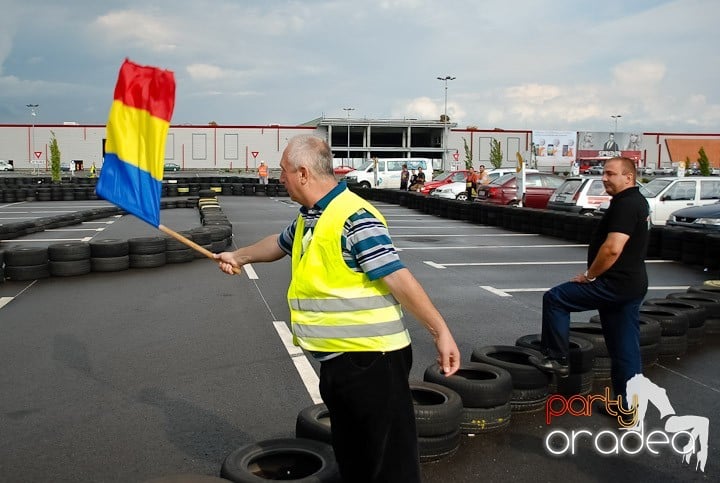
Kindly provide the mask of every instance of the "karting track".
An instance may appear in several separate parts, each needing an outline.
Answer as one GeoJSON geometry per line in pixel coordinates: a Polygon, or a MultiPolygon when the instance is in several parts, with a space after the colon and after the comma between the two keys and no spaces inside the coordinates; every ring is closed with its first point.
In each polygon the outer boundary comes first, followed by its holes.
{"type": "MultiPolygon", "coordinates": [[[[223,459],[239,446],[270,438],[293,437],[297,412],[319,400],[315,362],[288,353],[286,289],[289,278],[289,260],[251,267],[235,278],[222,274],[210,260],[196,261],[157,268],[0,283],[0,482],[139,482],[164,475],[187,473],[218,475],[223,459]]],[[[465,361],[476,346],[513,345],[518,337],[539,332],[542,291],[584,270],[585,246],[563,240],[430,216],[400,206],[375,203],[386,217],[403,261],[422,283],[454,332],[465,361]]],[[[589,417],[562,416],[546,426],[544,411],[514,415],[509,427],[497,433],[465,436],[456,455],[422,467],[426,482],[525,481],[711,481],[720,478],[720,432],[714,423],[720,419],[720,337],[715,335],[683,357],[662,360],[645,374],[665,390],[678,415],[698,415],[710,418],[709,457],[704,474],[664,447],[656,454],[600,456],[586,440],[574,455],[552,456],[544,448],[544,438],[554,429],[616,430],[607,417],[595,414],[589,417]]],[[[234,245],[244,245],[282,229],[296,214],[298,205],[283,197],[219,197],[221,206],[234,225],[234,245]]],[[[0,247],[17,244],[46,245],[57,241],[158,235],[157,231],[128,215],[1,242],[0,247]]],[[[657,261],[648,264],[651,288],[648,297],[661,297],[718,276],[677,262],[657,261]]],[[[100,200],[83,202],[17,203],[0,207],[3,219],[46,216],[48,211],[70,211],[108,205],[100,200]]],[[[430,336],[408,315],[414,350],[413,379],[419,379],[436,358],[430,336]]],[[[162,223],[180,231],[200,225],[196,209],[163,210],[162,223]]],[[[651,408],[646,419],[653,428],[663,428],[659,413],[651,408]]],[[[573,321],[587,321],[593,313],[574,314],[573,321]]]]}

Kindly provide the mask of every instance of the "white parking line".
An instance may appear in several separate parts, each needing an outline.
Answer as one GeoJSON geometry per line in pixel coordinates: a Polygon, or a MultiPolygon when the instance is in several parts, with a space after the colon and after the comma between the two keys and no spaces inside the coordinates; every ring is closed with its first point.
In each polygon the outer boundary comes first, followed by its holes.
{"type": "Polygon", "coordinates": [[[292,360],[314,404],[322,403],[322,399],[319,392],[319,379],[313,368],[305,355],[301,349],[293,344],[293,336],[284,321],[275,321],[273,324],[281,340],[292,360]]]}
{"type": "Polygon", "coordinates": [[[50,229],[46,229],[43,231],[48,232],[59,232],[68,231],[72,232],[77,231],[91,231],[100,232],[105,230],[104,226],[103,228],[68,228],[50,229]]]}
{"type": "MultiPolygon", "coordinates": [[[[497,288],[490,286],[481,286],[479,287],[498,296],[505,297],[512,297],[511,293],[545,292],[549,290],[552,287],[523,288],[497,288]]],[[[654,290],[686,290],[689,286],[650,286],[647,291],[654,290]]]]}
{"type": "Polygon", "coordinates": [[[424,261],[422,262],[434,268],[440,269],[444,269],[446,268],[444,265],[438,264],[434,262],[430,261],[424,261]]]}
{"type": "Polygon", "coordinates": [[[540,235],[536,234],[510,233],[512,234],[404,234],[396,234],[391,237],[394,238],[403,238],[426,237],[502,237],[536,237],[540,235]]]}
{"type": "MultiPolygon", "coordinates": [[[[555,248],[578,247],[587,247],[587,244],[559,244],[545,245],[541,244],[539,245],[482,245],[460,246],[421,247],[395,247],[399,250],[445,250],[468,249],[479,249],[512,248],[521,248],[525,249],[530,248],[555,248]]],[[[396,236],[392,237],[396,239],[396,236]]]]}
{"type": "Polygon", "coordinates": [[[45,239],[21,239],[21,238],[6,240],[0,240],[0,243],[19,243],[50,242],[61,242],[84,241],[88,241],[92,239],[92,237],[83,237],[81,238],[67,238],[45,239]]]}
{"type": "Polygon", "coordinates": [[[6,305],[14,299],[14,297],[0,297],[0,308],[4,307],[6,305]]]}
{"type": "MultiPolygon", "coordinates": [[[[423,261],[427,264],[436,268],[442,269],[454,266],[514,266],[537,265],[585,265],[587,262],[583,260],[581,261],[534,261],[512,262],[472,262],[450,263],[440,263],[429,261],[423,261]]],[[[646,263],[651,263],[655,264],[660,263],[675,263],[675,260],[647,260],[646,263]]]]}
{"type": "Polygon", "coordinates": [[[254,270],[251,264],[247,264],[242,267],[245,271],[249,279],[255,280],[258,279],[257,273],[254,270]]]}

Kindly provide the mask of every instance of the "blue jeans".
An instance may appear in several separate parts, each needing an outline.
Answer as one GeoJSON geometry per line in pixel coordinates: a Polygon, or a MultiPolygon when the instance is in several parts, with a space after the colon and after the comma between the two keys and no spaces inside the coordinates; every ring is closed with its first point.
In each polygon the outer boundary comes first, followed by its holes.
{"type": "Polygon", "coordinates": [[[566,359],[569,354],[570,313],[598,309],[605,341],[611,360],[611,379],[615,396],[621,395],[625,398],[626,384],[631,377],[642,372],[642,366],[639,341],[639,309],[644,297],[629,298],[614,290],[611,284],[600,278],[590,283],[566,282],[555,287],[546,292],[543,297],[541,345],[547,356],[556,359],[566,359]]]}

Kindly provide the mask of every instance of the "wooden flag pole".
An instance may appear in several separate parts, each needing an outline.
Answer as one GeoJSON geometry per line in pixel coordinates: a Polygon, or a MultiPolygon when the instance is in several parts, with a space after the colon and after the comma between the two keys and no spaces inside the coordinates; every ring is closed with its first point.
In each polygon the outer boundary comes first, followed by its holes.
{"type": "MultiPolygon", "coordinates": [[[[184,236],[169,228],[162,224],[161,223],[158,227],[159,230],[168,235],[174,238],[180,242],[192,248],[201,253],[210,259],[217,262],[215,258],[213,253],[184,236]]],[[[233,271],[237,274],[243,273],[240,268],[234,268],[233,271]]]]}

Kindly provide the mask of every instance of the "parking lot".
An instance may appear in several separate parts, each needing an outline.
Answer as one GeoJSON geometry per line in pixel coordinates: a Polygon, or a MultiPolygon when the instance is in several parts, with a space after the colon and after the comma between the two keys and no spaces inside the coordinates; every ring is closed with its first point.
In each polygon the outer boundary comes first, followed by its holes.
{"type": "MultiPolygon", "coordinates": [[[[0,482],[35,481],[141,482],[153,477],[181,473],[218,475],[224,457],[237,447],[265,439],[293,436],[298,411],[318,401],[316,363],[294,353],[288,343],[288,310],[285,296],[290,270],[289,260],[250,266],[239,277],[223,275],[212,261],[202,259],[158,268],[0,283],[0,482]]],[[[565,240],[432,216],[397,205],[373,202],[385,214],[394,241],[406,266],[416,275],[450,325],[466,362],[475,346],[513,345],[518,337],[539,332],[542,292],[584,270],[586,246],[565,240]]],[[[710,418],[709,459],[704,474],[671,453],[602,456],[584,446],[576,455],[552,456],[542,446],[550,429],[613,429],[606,417],[595,414],[586,418],[564,416],[548,427],[544,412],[514,414],[507,430],[464,437],[456,455],[422,467],[427,482],[522,481],[717,481],[720,434],[713,425],[720,415],[719,336],[708,336],[704,344],[681,357],[661,361],[645,374],[665,390],[678,414],[704,416],[710,418]]],[[[298,206],[285,197],[219,197],[221,206],[233,224],[234,244],[239,247],[282,229],[296,214],[298,206]]],[[[131,216],[116,216],[0,242],[0,248],[17,244],[47,245],[56,242],[155,235],[159,232],[131,216]]],[[[648,265],[651,297],[662,297],[720,275],[673,261],[653,260],[648,265]]],[[[0,220],[30,219],[50,213],[109,206],[103,201],[75,202],[23,202],[0,205],[0,220]]],[[[408,315],[414,350],[413,379],[421,380],[425,369],[435,361],[434,345],[425,330],[408,315]]],[[[199,226],[197,209],[163,209],[162,223],[177,231],[199,226]]],[[[653,427],[662,426],[657,412],[647,413],[653,427]]],[[[574,321],[587,321],[593,312],[575,314],[574,321]]]]}

